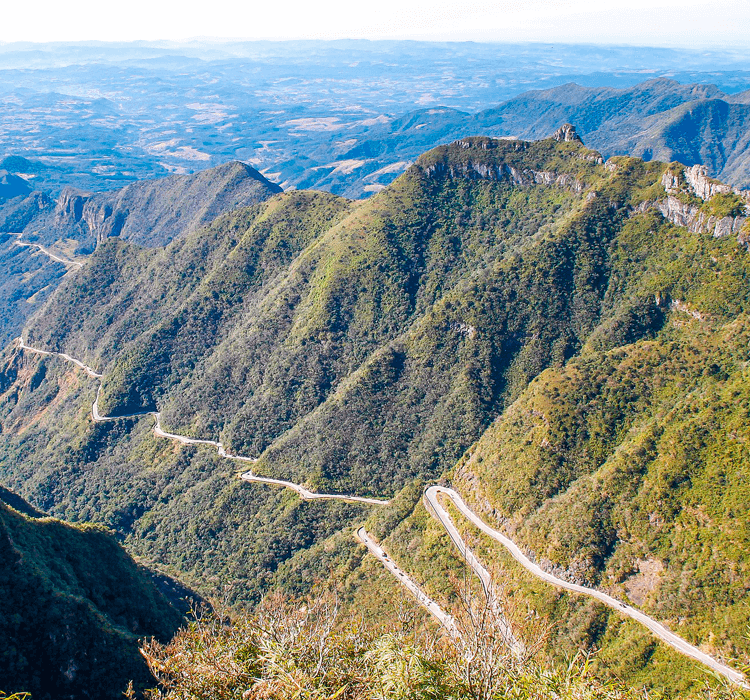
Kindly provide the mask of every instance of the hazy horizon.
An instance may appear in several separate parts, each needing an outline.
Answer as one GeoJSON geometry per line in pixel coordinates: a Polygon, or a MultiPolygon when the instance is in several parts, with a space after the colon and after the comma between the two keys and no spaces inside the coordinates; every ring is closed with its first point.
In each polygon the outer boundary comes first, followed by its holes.
{"type": "Polygon", "coordinates": [[[111,42],[144,42],[332,40],[346,39],[361,40],[471,41],[486,43],[555,43],[677,48],[693,50],[750,50],[750,41],[744,28],[750,25],[750,4],[737,0],[721,0],[711,3],[701,0],[570,0],[473,0],[459,4],[449,0],[381,0],[377,5],[357,6],[338,0],[315,4],[293,1],[282,6],[251,3],[239,6],[226,0],[214,0],[209,9],[194,0],[131,0],[126,11],[121,7],[104,8],[93,0],[72,0],[64,5],[48,0],[40,0],[32,15],[19,6],[6,8],[0,32],[0,42],[64,43],[94,41],[111,42]]]}

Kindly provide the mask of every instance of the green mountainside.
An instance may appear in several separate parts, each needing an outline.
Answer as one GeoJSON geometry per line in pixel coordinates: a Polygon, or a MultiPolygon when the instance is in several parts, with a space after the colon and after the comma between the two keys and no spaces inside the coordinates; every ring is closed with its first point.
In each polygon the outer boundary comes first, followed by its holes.
{"type": "MultiPolygon", "coordinates": [[[[401,564],[447,605],[457,602],[450,584],[463,570],[445,534],[426,514],[420,498],[422,485],[448,477],[489,520],[504,526],[541,564],[573,580],[596,584],[642,607],[709,652],[748,663],[746,467],[743,436],[748,288],[746,199],[682,165],[620,157],[605,162],[567,127],[538,142],[468,138],[426,153],[385,191],[361,203],[310,190],[278,195],[227,215],[163,247],[145,248],[122,238],[103,240],[82,270],[69,275],[23,333],[27,344],[76,356],[103,374],[100,411],[112,415],[159,410],[164,430],[223,442],[231,453],[259,457],[255,473],[300,482],[315,490],[396,498],[388,508],[337,502],[303,502],[292,492],[237,480],[238,465],[201,446],[181,446],[153,435],[150,416],[93,424],[89,415],[97,384],[58,358],[29,354],[9,345],[0,359],[0,478],[40,508],[64,518],[100,521],[118,532],[131,552],[180,574],[200,591],[252,606],[275,588],[303,594],[319,579],[337,580],[348,603],[377,615],[397,584],[372,577],[378,568],[353,541],[351,528],[364,522],[401,564]]],[[[679,696],[701,685],[701,671],[601,606],[535,583],[473,535],[503,579],[520,617],[549,620],[544,652],[560,660],[580,647],[601,647],[600,671],[679,696]]]]}
{"type": "MultiPolygon", "coordinates": [[[[160,246],[214,220],[228,211],[260,202],[279,192],[279,187],[269,182],[258,172],[243,163],[233,162],[194,174],[142,181],[112,192],[86,193],[67,188],[55,201],[42,192],[33,191],[22,178],[0,171],[0,209],[0,341],[4,344],[18,335],[25,322],[49,297],[66,271],[66,266],[29,244],[43,245],[46,251],[67,260],[81,261],[108,237],[117,236],[148,246],[160,246]]],[[[7,158],[12,164],[17,159],[7,158]]]]}
{"type": "MultiPolygon", "coordinates": [[[[306,140],[299,154],[271,167],[272,177],[298,189],[310,187],[359,197],[368,196],[402,173],[421,152],[471,133],[530,139],[543,138],[565,121],[575,123],[586,142],[607,157],[620,154],[667,162],[676,160],[688,165],[705,164],[708,173],[736,186],[749,186],[750,165],[747,161],[750,108],[748,93],[727,94],[710,84],[682,84],[664,77],[626,88],[592,88],[571,84],[524,93],[493,108],[473,114],[442,107],[420,110],[353,130],[345,152],[328,139],[316,145],[306,140]]],[[[81,259],[109,236],[119,236],[145,246],[160,246],[214,220],[230,210],[259,202],[281,190],[247,165],[235,161],[191,175],[178,175],[136,182],[119,190],[89,193],[67,187],[52,199],[37,176],[46,166],[18,156],[9,156],[0,161],[0,232],[21,233],[26,241],[44,244],[50,251],[69,259],[81,259]]],[[[0,341],[16,337],[25,321],[48,296],[64,268],[47,259],[33,263],[48,269],[30,280],[21,273],[0,270],[0,283],[9,302],[0,311],[0,341]]],[[[0,265],[29,265],[28,258],[44,256],[32,250],[13,251],[13,257],[0,248],[0,265]]]]}
{"type": "Polygon", "coordinates": [[[0,339],[5,344],[18,335],[28,318],[37,310],[41,308],[67,271],[66,266],[53,260],[31,247],[18,245],[16,236],[0,233],[0,339]]]}
{"type": "Polygon", "coordinates": [[[90,251],[108,237],[117,236],[148,246],[163,245],[197,227],[206,225],[225,212],[261,201],[282,190],[249,166],[235,161],[190,175],[175,175],[157,179],[140,181],[114,191],[91,193],[65,188],[57,199],[53,200],[38,192],[30,193],[25,199],[19,198],[3,210],[2,230],[25,233],[29,241],[51,244],[63,239],[75,239],[82,250],[90,251]]]}
{"type": "Polygon", "coordinates": [[[5,692],[31,692],[34,699],[91,698],[120,698],[132,679],[140,689],[154,682],[138,649],[139,640],[154,636],[166,642],[182,623],[184,610],[180,610],[158,591],[148,572],[132,560],[105,529],[97,525],[72,525],[45,516],[11,491],[0,489],[0,597],[2,609],[0,616],[0,677],[5,692]]]}

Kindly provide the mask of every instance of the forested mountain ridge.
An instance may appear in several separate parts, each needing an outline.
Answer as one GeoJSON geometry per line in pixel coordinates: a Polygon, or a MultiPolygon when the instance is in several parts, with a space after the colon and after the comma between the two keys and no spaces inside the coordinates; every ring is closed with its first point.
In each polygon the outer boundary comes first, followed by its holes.
{"type": "MultiPolygon", "coordinates": [[[[625,155],[705,166],[708,173],[734,185],[747,186],[748,93],[729,94],[710,84],[684,84],[660,77],[628,88],[586,87],[572,83],[524,93],[496,106],[473,114],[453,108],[435,107],[347,126],[344,141],[316,136],[317,122],[312,119],[305,139],[292,138],[294,157],[289,154],[264,172],[287,188],[312,187],[359,197],[367,196],[400,175],[422,151],[470,133],[531,139],[543,138],[564,121],[575,123],[586,142],[606,156],[625,155]]],[[[68,187],[49,195],[38,175],[51,169],[40,162],[10,155],[0,165],[14,172],[0,171],[0,231],[23,233],[25,241],[44,244],[50,251],[69,259],[88,254],[105,238],[116,234],[147,246],[164,244],[236,207],[252,204],[280,190],[256,171],[236,161],[190,175],[143,180],[114,191],[89,193],[68,187]]],[[[23,322],[46,299],[65,269],[58,264],[29,249],[12,249],[13,240],[0,241],[0,280],[7,300],[0,316],[0,338],[7,340],[16,336],[23,322]]]]}
{"type": "MultiPolygon", "coordinates": [[[[461,331],[461,309],[448,314],[442,308],[451,295],[462,298],[470,270],[480,272],[543,229],[559,227],[563,214],[592,207],[581,198],[582,190],[604,174],[600,157],[575,143],[541,142],[521,145],[479,139],[428,154],[385,194],[359,207],[336,225],[325,228],[326,210],[338,214],[348,204],[329,195],[288,194],[273,204],[237,239],[217,234],[223,223],[190,239],[202,249],[212,240],[234,247],[200,255],[206,265],[164,264],[155,258],[191,248],[187,245],[153,253],[152,269],[179,277],[178,294],[192,289],[186,268],[197,286],[181,306],[146,281],[155,277],[151,268],[135,277],[130,266],[149,255],[118,243],[96,252],[103,265],[89,264],[29,328],[29,341],[45,347],[51,343],[106,369],[101,404],[109,414],[158,407],[167,425],[199,435],[221,433],[221,440],[237,453],[257,454],[306,416],[318,416],[328,398],[337,405],[336,391],[354,383],[358,400],[379,401],[357,384],[376,368],[391,375],[392,391],[410,395],[410,373],[431,372],[418,345],[422,337],[448,338],[439,394],[414,397],[412,416],[382,415],[378,419],[419,434],[433,421],[447,421],[443,429],[456,434],[452,455],[444,451],[425,460],[415,454],[409,458],[411,476],[448,467],[478,432],[508,383],[504,376],[523,343],[511,338],[525,334],[523,317],[513,319],[505,353],[493,337],[475,341],[470,330],[461,331]],[[477,376],[453,374],[453,351],[482,345],[491,363],[485,367],[475,358],[477,376]],[[303,204],[305,216],[321,225],[321,233],[304,250],[290,244],[300,231],[309,231],[297,212],[303,204]],[[288,255],[288,263],[280,270],[268,260],[260,264],[246,250],[288,255]],[[535,218],[525,217],[526,196],[540,198],[535,218]],[[278,226],[287,245],[283,248],[266,239],[278,226]],[[87,322],[99,324],[106,318],[107,334],[87,331],[87,322]],[[143,296],[148,315],[133,300],[132,288],[143,296]],[[486,205],[471,212],[471,200],[486,197],[486,205]],[[580,157],[563,158],[564,150],[581,151],[580,157]],[[184,413],[188,406],[201,406],[199,413],[184,413]],[[219,396],[213,389],[218,381],[224,389],[219,396]],[[551,183],[537,189],[536,178],[551,183]]],[[[549,335],[569,332],[563,319],[556,317],[549,335]]],[[[435,450],[412,435],[410,450],[435,450]]],[[[485,294],[487,282],[481,279],[479,290],[469,286],[468,295],[485,294]]],[[[490,270],[482,276],[508,275],[490,270]]]]}
{"type": "Polygon", "coordinates": [[[121,189],[107,192],[89,193],[66,187],[55,200],[41,192],[21,192],[2,212],[3,219],[0,230],[24,234],[27,240],[51,245],[58,241],[75,240],[80,250],[90,252],[108,237],[117,236],[147,246],[162,246],[194,229],[208,224],[223,213],[261,201],[282,190],[248,165],[235,161],[190,175],[176,175],[133,183],[121,189]]]}
{"type": "Polygon", "coordinates": [[[140,690],[152,682],[147,666],[138,651],[138,641],[153,635],[166,642],[183,622],[187,601],[180,610],[158,592],[147,571],[137,565],[101,526],[74,526],[45,516],[10,491],[0,488],[0,585],[3,613],[0,617],[0,632],[3,642],[0,658],[0,671],[4,690],[31,692],[35,698],[120,698],[132,679],[140,690]]]}
{"type": "MultiPolygon", "coordinates": [[[[234,453],[260,456],[256,471],[326,490],[385,496],[404,491],[375,526],[402,563],[413,565],[441,595],[455,560],[430,554],[440,536],[431,531],[419,503],[419,480],[434,480],[460,462],[453,478],[491,514],[504,516],[533,553],[544,548],[533,536],[542,526],[553,530],[561,545],[539,555],[569,576],[624,588],[642,561],[658,560],[671,577],[704,564],[699,551],[669,561],[658,548],[676,540],[689,492],[676,489],[672,508],[657,512],[664,539],[630,538],[614,515],[632,494],[622,489],[584,518],[573,507],[549,524],[542,516],[607,461],[630,429],[660,414],[658,408],[723,376],[723,361],[704,376],[701,361],[677,360],[702,338],[717,348],[743,322],[747,301],[746,203],[743,197],[679,165],[612,157],[606,164],[568,129],[540,142],[470,138],[427,152],[396,182],[372,199],[357,204],[325,193],[291,192],[237,211],[163,248],[149,249],[113,237],[101,244],[81,271],[69,276],[24,333],[28,343],[81,358],[104,375],[100,409],[110,414],[159,409],[166,429],[221,441],[234,453]],[[545,378],[585,368],[591,378],[563,388],[567,407],[547,419],[566,437],[548,436],[552,458],[526,439],[524,407],[545,378]],[[620,356],[649,354],[656,358],[636,365],[643,386],[622,397],[601,378],[620,356]],[[620,408],[588,426],[589,406],[608,405],[611,392],[620,408]],[[657,374],[673,354],[675,364],[664,381],[657,374]],[[670,222],[683,214],[696,224],[687,229],[670,222]],[[515,458],[506,466],[505,446],[504,429],[515,458]],[[607,582],[617,564],[621,579],[607,582]]],[[[88,415],[96,387],[52,358],[27,357],[9,346],[0,373],[3,480],[52,513],[104,521],[123,535],[132,550],[181,571],[205,591],[232,582],[236,599],[253,601],[274,586],[303,590],[331,564],[349,582],[367,565],[342,531],[367,517],[362,505],[298,502],[296,496],[234,479],[234,467],[207,450],[155,442],[148,418],[93,425],[88,415]]],[[[745,654],[736,582],[741,580],[743,543],[718,537],[716,561],[733,562],[739,578],[703,580],[715,605],[699,616],[689,590],[675,589],[665,610],[689,610],[680,632],[721,652],[745,654]]],[[[617,652],[613,614],[585,615],[568,596],[544,605],[519,583],[517,591],[555,621],[577,611],[556,627],[558,651],[591,642],[617,652]]],[[[674,689],[660,672],[671,659],[651,650],[617,673],[674,689]]],[[[725,348],[732,373],[743,361],[741,339],[725,348]]],[[[739,511],[733,505],[723,528],[735,528],[739,511]]]]}
{"type": "Polygon", "coordinates": [[[4,292],[0,304],[0,338],[5,341],[17,336],[27,318],[42,306],[71,265],[65,265],[59,260],[72,260],[77,266],[101,243],[111,236],[118,236],[146,246],[161,246],[213,221],[217,217],[236,208],[257,203],[279,192],[280,188],[266,180],[260,173],[243,163],[231,162],[190,176],[174,176],[138,182],[111,192],[85,193],[68,187],[55,199],[40,191],[32,191],[26,180],[0,172],[0,230],[0,288],[4,292]],[[2,186],[6,181],[13,184],[12,188],[2,186]]]}

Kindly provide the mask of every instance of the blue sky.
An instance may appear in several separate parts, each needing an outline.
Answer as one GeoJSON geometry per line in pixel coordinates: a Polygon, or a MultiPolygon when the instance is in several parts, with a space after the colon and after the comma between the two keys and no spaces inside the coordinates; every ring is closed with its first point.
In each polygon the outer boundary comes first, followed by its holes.
{"type": "Polygon", "coordinates": [[[570,42],[674,46],[693,48],[750,47],[750,0],[594,0],[369,0],[339,0],[270,2],[266,0],[133,0],[123,3],[106,3],[101,0],[38,0],[32,5],[7,2],[0,25],[0,41],[155,40],[160,39],[179,40],[196,37],[217,37],[257,39],[342,38],[570,42]]]}

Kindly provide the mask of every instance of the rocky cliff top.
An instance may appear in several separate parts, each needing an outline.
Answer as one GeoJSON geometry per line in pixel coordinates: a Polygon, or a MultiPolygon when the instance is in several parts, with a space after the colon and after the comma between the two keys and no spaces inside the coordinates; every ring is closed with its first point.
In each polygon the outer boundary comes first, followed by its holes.
{"type": "Polygon", "coordinates": [[[577,133],[575,126],[568,123],[565,123],[552,134],[551,138],[559,142],[578,142],[582,144],[584,143],[577,133]]]}

